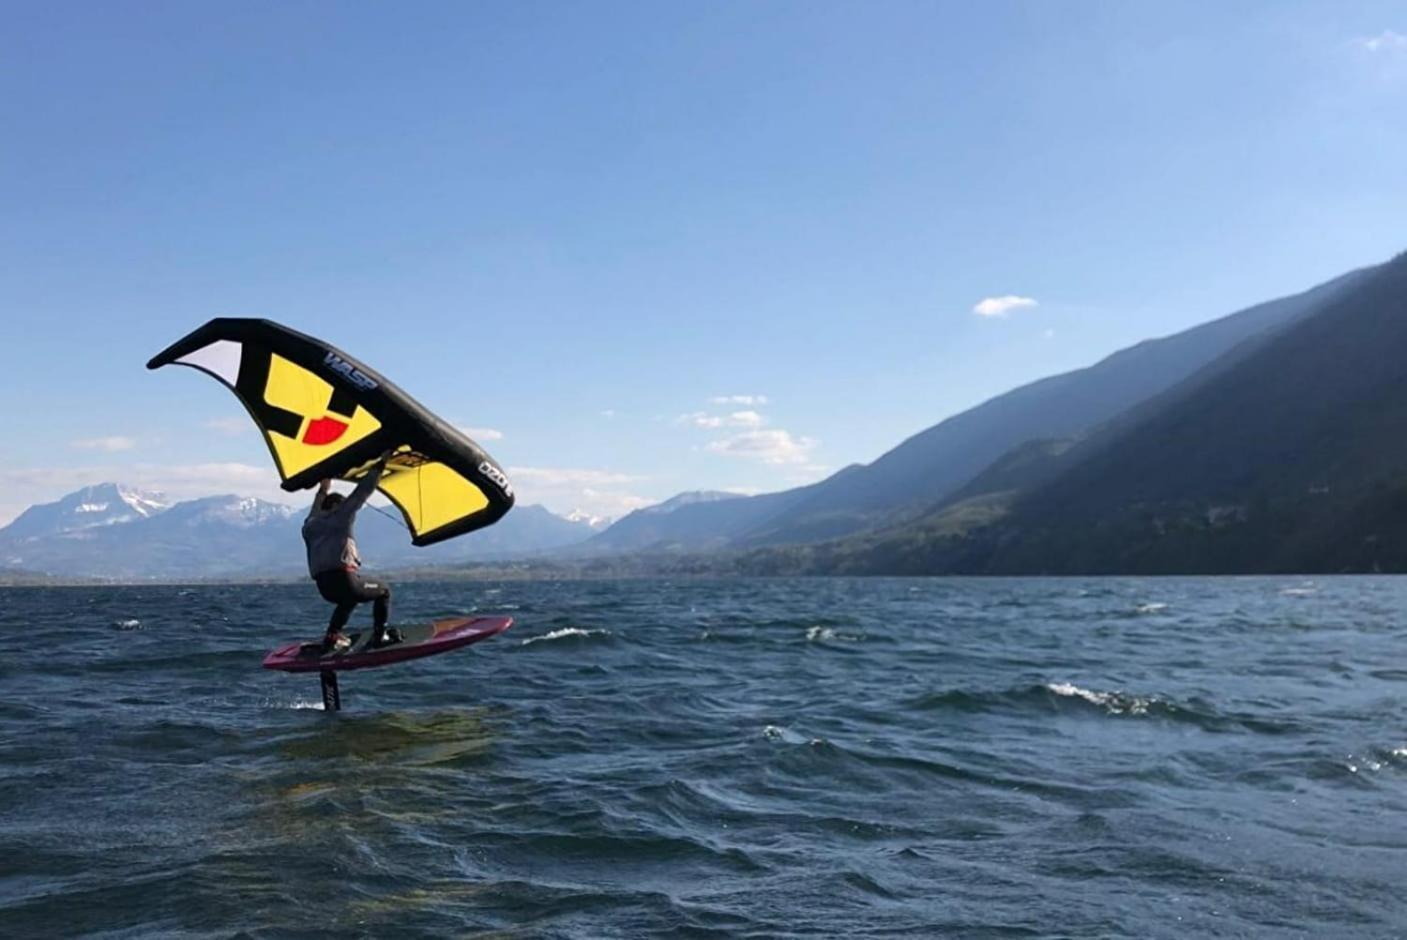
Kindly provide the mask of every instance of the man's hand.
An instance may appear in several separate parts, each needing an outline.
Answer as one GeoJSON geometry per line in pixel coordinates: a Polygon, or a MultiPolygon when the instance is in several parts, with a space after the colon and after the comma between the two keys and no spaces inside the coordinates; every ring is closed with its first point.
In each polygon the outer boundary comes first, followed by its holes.
{"type": "Polygon", "coordinates": [[[330,478],[326,478],[321,480],[318,486],[319,495],[325,494],[330,491],[332,485],[332,481],[330,478]]]}
{"type": "Polygon", "coordinates": [[[390,448],[381,455],[379,459],[379,463],[382,467],[386,466],[389,462],[397,453],[397,448],[390,448]]]}

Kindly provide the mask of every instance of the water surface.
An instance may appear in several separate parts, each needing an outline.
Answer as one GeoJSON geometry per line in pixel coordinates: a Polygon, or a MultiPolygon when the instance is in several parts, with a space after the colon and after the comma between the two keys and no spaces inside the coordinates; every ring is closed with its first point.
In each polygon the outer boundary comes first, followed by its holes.
{"type": "Polygon", "coordinates": [[[315,678],[262,671],[258,660],[277,643],[317,634],[326,609],[309,585],[0,590],[0,620],[10,645],[0,665],[0,936],[243,936],[785,937],[814,935],[1380,937],[1407,933],[1407,578],[1253,579],[655,581],[397,585],[398,621],[476,610],[512,613],[514,629],[469,651],[343,676],[343,713],[322,713],[315,678]]]}

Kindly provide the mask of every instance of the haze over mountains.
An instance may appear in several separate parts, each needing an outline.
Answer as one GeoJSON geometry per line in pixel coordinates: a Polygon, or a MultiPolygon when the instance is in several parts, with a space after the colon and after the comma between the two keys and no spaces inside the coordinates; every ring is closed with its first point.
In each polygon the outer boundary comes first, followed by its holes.
{"type": "MultiPolygon", "coordinates": [[[[642,569],[756,573],[1116,573],[1407,570],[1407,441],[1407,258],[1406,254],[1380,266],[1355,271],[1300,294],[1270,301],[1178,334],[1137,344],[1084,369],[1032,382],[923,430],[868,465],[853,465],[814,485],[757,496],[695,491],[632,513],[602,531],[534,506],[516,508],[493,528],[429,549],[412,549],[396,523],[368,511],[358,520],[359,541],[379,567],[446,565],[554,553],[560,566],[591,564],[592,559],[629,557],[642,569]]],[[[32,508],[0,532],[0,566],[76,576],[144,578],[299,572],[301,512],[231,495],[170,505],[158,496],[109,485],[80,491],[52,505],[32,508]]]]}

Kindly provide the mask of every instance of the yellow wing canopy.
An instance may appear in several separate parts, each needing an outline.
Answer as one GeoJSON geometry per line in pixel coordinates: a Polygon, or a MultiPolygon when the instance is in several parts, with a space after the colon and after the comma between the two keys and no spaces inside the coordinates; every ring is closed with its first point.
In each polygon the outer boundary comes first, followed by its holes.
{"type": "Polygon", "coordinates": [[[287,492],[308,488],[326,477],[355,481],[388,449],[396,452],[377,486],[400,510],[416,545],[428,545],[493,524],[513,506],[513,492],[505,473],[475,442],[436,416],[369,367],[321,341],[264,319],[218,318],[207,323],[148,361],[149,370],[173,363],[194,367],[221,381],[239,397],[263,435],[287,492]]]}

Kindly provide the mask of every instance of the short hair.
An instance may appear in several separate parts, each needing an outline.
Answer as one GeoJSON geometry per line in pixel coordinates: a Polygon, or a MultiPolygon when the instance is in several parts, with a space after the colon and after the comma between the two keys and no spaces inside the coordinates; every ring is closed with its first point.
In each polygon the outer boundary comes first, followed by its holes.
{"type": "Polygon", "coordinates": [[[335,509],[344,499],[343,495],[338,493],[333,492],[326,495],[321,502],[321,510],[328,511],[335,509]]]}

